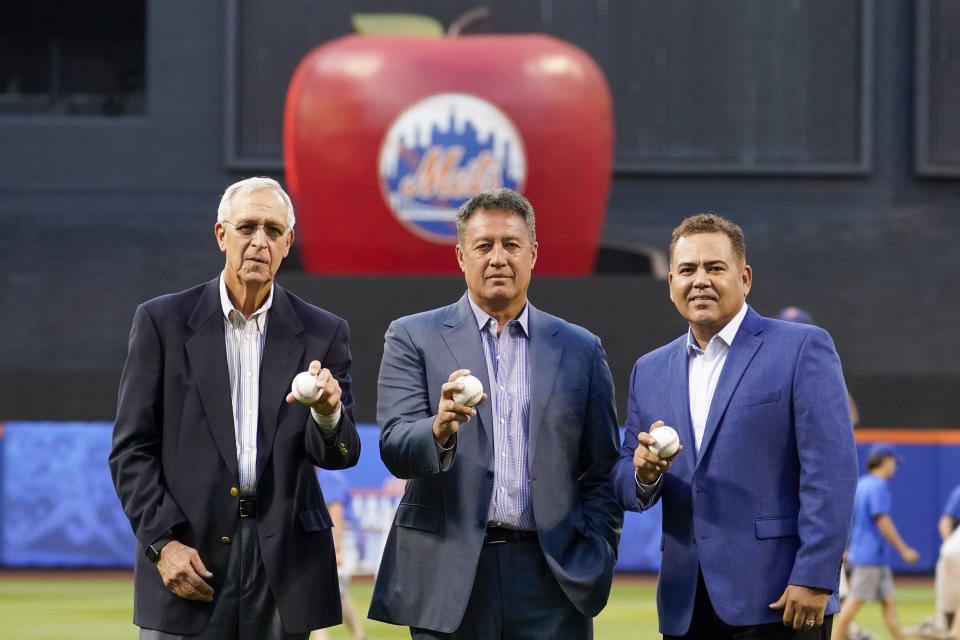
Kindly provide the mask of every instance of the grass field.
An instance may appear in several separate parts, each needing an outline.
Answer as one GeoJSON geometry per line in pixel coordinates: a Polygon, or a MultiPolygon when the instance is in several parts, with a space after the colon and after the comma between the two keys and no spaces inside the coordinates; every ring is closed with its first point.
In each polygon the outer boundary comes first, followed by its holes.
{"type": "MultiPolygon", "coordinates": [[[[136,640],[138,631],[132,624],[132,581],[129,574],[119,573],[110,575],[81,573],[53,576],[17,573],[0,574],[0,638],[12,640],[136,640]]],[[[654,581],[628,578],[616,580],[608,605],[595,622],[595,637],[599,640],[658,640],[654,581]]],[[[899,613],[904,626],[914,625],[933,613],[933,590],[930,581],[901,580],[898,586],[899,613]]],[[[409,633],[403,628],[367,621],[364,628],[371,640],[409,639],[409,633]]],[[[881,621],[879,605],[865,605],[856,621],[884,639],[890,638],[881,621]]],[[[365,613],[372,591],[372,582],[357,580],[351,586],[351,593],[359,610],[365,613]]],[[[341,626],[329,632],[330,640],[349,640],[349,636],[341,626]]]]}

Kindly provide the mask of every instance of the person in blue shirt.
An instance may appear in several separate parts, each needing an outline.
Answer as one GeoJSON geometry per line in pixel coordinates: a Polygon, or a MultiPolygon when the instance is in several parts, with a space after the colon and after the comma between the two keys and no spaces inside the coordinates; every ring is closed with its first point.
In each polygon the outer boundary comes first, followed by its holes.
{"type": "MultiPolygon", "coordinates": [[[[318,468],[317,475],[323,496],[333,522],[333,535],[337,558],[339,585],[344,625],[355,640],[366,640],[360,617],[348,591],[349,583],[352,575],[342,562],[344,532],[348,527],[358,534],[361,530],[360,522],[353,509],[348,480],[343,472],[318,468]]],[[[312,636],[313,640],[320,640],[328,637],[325,630],[318,630],[312,636]]]]}
{"type": "Polygon", "coordinates": [[[859,479],[855,496],[853,524],[846,558],[852,566],[849,593],[837,618],[834,639],[839,640],[846,638],[849,625],[864,602],[881,601],[884,620],[892,636],[898,640],[904,638],[897,615],[894,583],[887,556],[889,546],[893,546],[905,561],[912,564],[918,560],[918,552],[903,541],[891,517],[892,500],[888,482],[896,472],[899,460],[892,446],[886,443],[877,443],[870,449],[866,463],[867,473],[859,479]]]}

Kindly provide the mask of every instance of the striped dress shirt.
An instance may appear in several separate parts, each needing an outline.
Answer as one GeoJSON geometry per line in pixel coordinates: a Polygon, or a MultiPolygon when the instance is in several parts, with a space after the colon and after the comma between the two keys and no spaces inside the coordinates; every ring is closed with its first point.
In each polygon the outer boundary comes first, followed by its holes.
{"type": "Polygon", "coordinates": [[[498,323],[470,300],[482,338],[490,388],[489,393],[493,421],[494,489],[488,511],[488,522],[495,525],[524,530],[535,530],[535,524],[531,500],[528,463],[529,419],[530,404],[528,307],[515,319],[507,322],[498,336],[498,323]]]}
{"type": "Polygon", "coordinates": [[[224,318],[224,331],[232,401],[237,452],[240,495],[251,496],[255,494],[256,483],[257,435],[259,411],[259,375],[264,337],[266,333],[268,313],[273,301],[273,286],[264,304],[247,319],[233,305],[228,296],[222,273],[220,279],[220,295],[224,318]]]}

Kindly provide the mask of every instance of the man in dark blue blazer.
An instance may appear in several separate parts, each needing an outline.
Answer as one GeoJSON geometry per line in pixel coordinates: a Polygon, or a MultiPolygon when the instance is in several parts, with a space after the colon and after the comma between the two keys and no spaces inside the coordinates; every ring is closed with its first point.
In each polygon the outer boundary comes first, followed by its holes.
{"type": "Polygon", "coordinates": [[[612,380],[599,339],[587,331],[541,311],[528,302],[526,294],[537,253],[533,209],[524,197],[505,188],[478,194],[459,209],[456,255],[466,278],[467,294],[450,306],[395,320],[387,330],[378,386],[381,459],[395,476],[409,479],[387,541],[370,609],[370,618],[410,626],[413,638],[495,639],[500,638],[592,638],[592,618],[603,608],[609,594],[622,517],[608,482],[618,440],[612,380]],[[486,393],[475,408],[458,403],[452,395],[464,387],[456,378],[469,372],[481,380],[486,393]]]}
{"type": "Polygon", "coordinates": [[[669,296],[689,325],[689,331],[678,339],[638,359],[631,376],[626,433],[612,477],[615,493],[625,509],[643,510],[661,499],[663,508],[662,561],[658,589],[659,627],[665,638],[829,638],[832,616],[838,610],[837,587],[842,558],[850,527],[857,472],[855,446],[840,362],[829,335],[817,327],[762,318],[744,302],[753,280],[740,227],[712,213],[687,218],[673,233],[670,251],[669,296]],[[664,461],[647,449],[654,441],[648,430],[666,423],[677,430],[684,448],[664,461]]]}
{"type": "Polygon", "coordinates": [[[292,295],[274,282],[274,277],[293,240],[294,208],[280,185],[272,179],[251,178],[230,186],[221,201],[214,233],[226,260],[222,275],[184,292],[160,297],[138,306],[130,335],[128,356],[121,379],[110,466],[116,490],[139,543],[135,565],[134,623],[141,627],[141,640],[200,639],[305,640],[312,629],[339,624],[341,615],[331,521],[318,485],[313,465],[331,469],[352,466],[359,459],[360,443],[352,415],[349,334],[345,321],[292,295]],[[308,407],[287,393],[295,375],[308,368],[315,376],[319,397],[308,407]]]}

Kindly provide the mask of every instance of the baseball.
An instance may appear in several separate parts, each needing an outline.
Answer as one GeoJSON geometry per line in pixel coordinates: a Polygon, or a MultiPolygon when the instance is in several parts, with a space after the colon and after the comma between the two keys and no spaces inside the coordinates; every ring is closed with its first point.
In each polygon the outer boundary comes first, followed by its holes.
{"type": "Polygon", "coordinates": [[[316,387],[317,377],[309,373],[309,371],[305,371],[300,373],[293,379],[291,391],[296,399],[303,404],[312,404],[319,400],[322,394],[323,390],[316,387]]]}
{"type": "Polygon", "coordinates": [[[467,375],[456,378],[455,382],[461,382],[464,386],[463,390],[454,392],[452,396],[454,401],[465,406],[472,407],[479,403],[483,394],[483,386],[479,379],[472,375],[467,375]]]}
{"type": "Polygon", "coordinates": [[[670,426],[661,426],[652,430],[650,434],[656,440],[656,444],[648,446],[650,450],[661,458],[668,458],[674,455],[677,451],[680,445],[679,437],[676,431],[670,426]]]}

